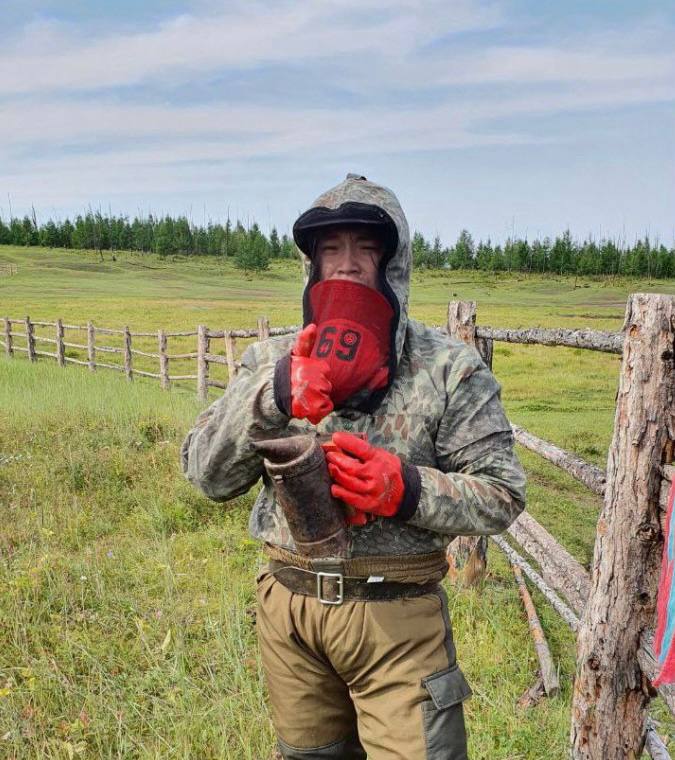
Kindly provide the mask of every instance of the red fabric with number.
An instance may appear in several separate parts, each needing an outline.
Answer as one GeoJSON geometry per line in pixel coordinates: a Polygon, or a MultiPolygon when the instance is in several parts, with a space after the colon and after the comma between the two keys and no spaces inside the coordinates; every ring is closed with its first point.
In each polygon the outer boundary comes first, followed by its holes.
{"type": "Polygon", "coordinates": [[[361,284],[347,280],[329,279],[315,284],[310,290],[310,300],[313,322],[317,324],[317,336],[311,355],[328,362],[330,366],[330,380],[333,387],[331,398],[335,404],[339,404],[362,389],[374,390],[387,385],[391,321],[393,317],[393,309],[387,300],[380,292],[361,284]]]}

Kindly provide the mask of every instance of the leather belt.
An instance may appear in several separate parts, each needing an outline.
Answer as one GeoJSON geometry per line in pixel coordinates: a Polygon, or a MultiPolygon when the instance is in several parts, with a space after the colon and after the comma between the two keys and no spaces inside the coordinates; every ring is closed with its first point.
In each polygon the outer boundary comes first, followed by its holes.
{"type": "Polygon", "coordinates": [[[438,581],[428,582],[423,584],[388,581],[381,576],[372,575],[368,578],[346,576],[341,572],[342,566],[340,562],[333,560],[325,562],[318,560],[312,561],[316,571],[299,568],[277,560],[270,560],[269,565],[270,572],[290,591],[317,598],[324,605],[339,605],[346,601],[380,601],[416,597],[435,592],[438,586],[438,581]]]}

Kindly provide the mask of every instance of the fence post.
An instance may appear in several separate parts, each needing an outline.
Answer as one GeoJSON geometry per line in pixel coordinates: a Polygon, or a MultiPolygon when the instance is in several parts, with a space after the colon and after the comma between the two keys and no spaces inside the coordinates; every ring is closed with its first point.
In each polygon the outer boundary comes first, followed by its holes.
{"type": "Polygon", "coordinates": [[[26,316],[24,321],[27,339],[28,358],[31,362],[35,362],[37,358],[35,351],[35,347],[34,326],[30,320],[30,316],[26,316]]]}
{"type": "Polygon", "coordinates": [[[672,443],[675,438],[675,296],[637,293],[629,297],[626,310],[622,364],[616,407],[613,437],[608,457],[605,502],[598,521],[592,569],[591,591],[578,634],[576,679],[574,687],[570,741],[573,760],[614,760],[638,756],[644,736],[645,712],[650,697],[647,679],[638,665],[637,654],[641,632],[653,626],[663,539],[659,519],[660,466],[665,458],[672,458],[672,443]]]}
{"type": "MultiPolygon", "coordinates": [[[[450,544],[447,551],[447,557],[450,567],[450,575],[466,586],[476,585],[485,576],[487,561],[487,536],[461,536],[453,540],[450,544]]],[[[456,301],[449,303],[448,308],[447,329],[449,336],[479,349],[476,336],[476,301],[456,301]]],[[[489,366],[491,366],[491,346],[490,344],[489,366]]]]}
{"type": "Polygon", "coordinates": [[[58,366],[65,367],[65,360],[64,331],[63,324],[61,319],[56,319],[56,351],[58,366]]]}
{"type": "Polygon", "coordinates": [[[235,339],[232,335],[230,330],[224,330],[224,339],[228,372],[228,384],[233,380],[237,373],[237,369],[235,361],[235,339]]]}
{"type": "Polygon", "coordinates": [[[475,347],[488,368],[492,370],[493,348],[493,338],[481,338],[476,335],[476,302],[470,301],[468,302],[450,302],[448,308],[448,321],[447,325],[448,333],[453,337],[475,347]]]}
{"type": "Polygon", "coordinates": [[[160,379],[161,388],[168,391],[170,387],[169,368],[169,360],[167,356],[167,337],[165,331],[159,328],[158,333],[159,359],[160,379]]]}
{"type": "Polygon", "coordinates": [[[12,358],[14,353],[12,339],[11,322],[9,317],[4,317],[4,328],[5,350],[6,355],[8,358],[12,358]]]}
{"type": "Polygon", "coordinates": [[[91,372],[96,372],[96,359],[95,336],[95,329],[92,322],[88,320],[87,327],[87,347],[88,367],[91,372]]]}
{"type": "Polygon", "coordinates": [[[124,331],[124,370],[128,381],[133,381],[132,355],[131,351],[132,341],[130,330],[128,326],[125,326],[124,331]]]}
{"type": "Polygon", "coordinates": [[[204,325],[198,325],[198,345],[197,349],[198,353],[197,362],[197,394],[200,401],[207,401],[208,397],[208,384],[209,368],[206,356],[209,350],[209,345],[208,328],[204,325]]]}
{"type": "Polygon", "coordinates": [[[269,319],[265,316],[260,316],[257,321],[258,341],[261,341],[269,338],[269,319]]]}
{"type": "Polygon", "coordinates": [[[492,338],[475,336],[475,344],[478,351],[486,365],[492,371],[493,363],[493,344],[494,342],[492,338]]]}

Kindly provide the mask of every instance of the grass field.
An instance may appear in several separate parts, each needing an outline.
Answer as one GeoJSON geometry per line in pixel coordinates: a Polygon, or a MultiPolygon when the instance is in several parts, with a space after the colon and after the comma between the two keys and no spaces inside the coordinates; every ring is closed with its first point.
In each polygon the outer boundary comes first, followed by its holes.
{"type": "MultiPolygon", "coordinates": [[[[253,617],[253,577],[260,558],[257,545],[245,533],[253,492],[223,506],[207,501],[183,479],[177,460],[180,443],[201,407],[191,385],[163,392],[154,381],[139,379],[130,384],[114,373],[59,367],[49,359],[36,363],[0,357],[0,758],[240,758],[268,760],[274,744],[255,644],[253,617]]],[[[214,328],[254,326],[257,315],[268,314],[273,325],[298,324],[302,273],[295,262],[277,263],[263,276],[247,278],[229,265],[205,260],[160,261],[157,257],[121,253],[100,263],[94,253],[0,247],[0,261],[18,264],[18,275],[0,278],[0,316],[86,323],[143,330],[188,330],[203,322],[214,328]]],[[[466,706],[472,758],[520,759],[566,758],[575,651],[572,634],[537,592],[533,594],[561,676],[561,695],[524,710],[516,700],[535,681],[537,662],[511,570],[491,546],[489,575],[479,590],[448,589],[459,660],[475,693],[466,706]]],[[[497,344],[494,367],[510,419],[604,467],[611,436],[619,357],[583,351],[497,344]]],[[[620,329],[627,293],[638,291],[675,292],[675,282],[593,282],[541,277],[496,277],[464,272],[428,272],[414,275],[411,314],[430,323],[442,324],[449,298],[477,299],[479,323],[497,326],[569,326],[620,329]]],[[[559,470],[521,449],[528,476],[528,509],[587,567],[591,557],[599,500],[559,470]]],[[[673,730],[660,704],[652,708],[664,734],[673,730]]]]}

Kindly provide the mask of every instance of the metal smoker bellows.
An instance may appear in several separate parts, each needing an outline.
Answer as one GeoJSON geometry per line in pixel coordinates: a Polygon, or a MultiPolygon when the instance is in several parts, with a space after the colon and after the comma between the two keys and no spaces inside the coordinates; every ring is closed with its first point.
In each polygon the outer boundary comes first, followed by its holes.
{"type": "Polygon", "coordinates": [[[263,455],[265,468],[274,485],[277,499],[282,508],[298,552],[305,556],[314,558],[347,556],[349,538],[345,522],[344,509],[332,495],[330,489],[331,483],[323,451],[316,435],[299,435],[290,437],[253,442],[255,449],[263,455]]]}

